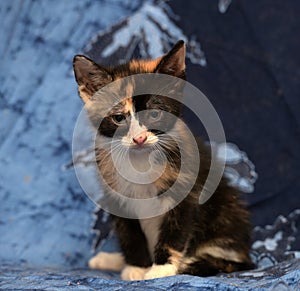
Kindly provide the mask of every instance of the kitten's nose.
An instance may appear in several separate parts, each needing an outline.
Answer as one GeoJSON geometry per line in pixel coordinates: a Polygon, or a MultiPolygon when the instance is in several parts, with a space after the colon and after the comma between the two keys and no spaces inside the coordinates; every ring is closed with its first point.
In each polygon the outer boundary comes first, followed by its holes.
{"type": "Polygon", "coordinates": [[[146,132],[143,132],[137,135],[133,138],[134,143],[138,144],[136,145],[140,145],[144,144],[147,139],[146,132]]]}

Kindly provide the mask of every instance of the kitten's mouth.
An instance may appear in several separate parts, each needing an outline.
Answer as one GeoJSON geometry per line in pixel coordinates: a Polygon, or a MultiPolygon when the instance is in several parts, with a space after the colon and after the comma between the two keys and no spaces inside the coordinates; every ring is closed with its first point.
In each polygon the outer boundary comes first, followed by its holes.
{"type": "Polygon", "coordinates": [[[151,149],[152,148],[151,145],[147,144],[143,144],[139,145],[140,144],[136,144],[134,145],[133,145],[129,148],[131,149],[138,152],[145,152],[145,151],[149,152],[151,149]]]}

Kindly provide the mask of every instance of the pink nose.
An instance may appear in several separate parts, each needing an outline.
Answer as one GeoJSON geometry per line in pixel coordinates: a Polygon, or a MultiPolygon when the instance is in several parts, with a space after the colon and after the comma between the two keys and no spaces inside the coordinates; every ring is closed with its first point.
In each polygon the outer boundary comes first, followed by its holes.
{"type": "Polygon", "coordinates": [[[147,139],[146,132],[142,132],[144,133],[141,133],[134,137],[133,140],[137,145],[141,145],[144,144],[147,139]]]}

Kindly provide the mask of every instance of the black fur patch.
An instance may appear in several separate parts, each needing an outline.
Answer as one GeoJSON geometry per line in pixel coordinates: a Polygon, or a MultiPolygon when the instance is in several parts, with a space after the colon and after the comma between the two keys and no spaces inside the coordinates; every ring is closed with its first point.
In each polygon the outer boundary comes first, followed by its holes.
{"type": "MultiPolygon", "coordinates": [[[[253,266],[249,257],[250,241],[250,229],[249,216],[244,206],[239,200],[239,192],[230,186],[224,177],[210,199],[204,205],[199,205],[199,196],[210,169],[210,151],[201,140],[197,139],[198,148],[193,148],[189,153],[187,160],[181,161],[181,157],[178,144],[167,134],[174,126],[176,119],[181,117],[182,106],[180,102],[164,96],[148,95],[126,97],[133,97],[133,103],[139,122],[147,127],[150,131],[158,136],[161,148],[168,158],[167,168],[159,180],[154,183],[159,196],[172,186],[178,177],[178,172],[183,161],[187,165],[194,164],[194,155],[197,150],[200,156],[200,163],[197,179],[187,197],[180,197],[185,189],[177,188],[178,192],[169,193],[173,198],[184,198],[174,209],[165,213],[158,231],[158,239],[153,254],[149,253],[146,237],[138,220],[121,218],[114,215],[115,227],[125,259],[127,264],[143,267],[149,267],[153,263],[162,265],[173,262],[171,250],[182,256],[182,265],[178,262],[178,273],[206,276],[213,275],[220,272],[230,272],[249,269],[253,266]],[[206,253],[200,254],[198,249],[204,246],[210,246],[224,250],[231,250],[239,259],[222,258],[222,252],[216,257],[206,253]],[[158,109],[164,111],[159,119],[151,118],[146,111],[158,109]],[[166,114],[170,112],[173,116],[166,114]]],[[[74,62],[74,69],[81,96],[85,101],[97,89],[112,80],[140,73],[157,73],[166,74],[185,79],[185,44],[180,40],[171,51],[157,60],[141,61],[135,61],[122,65],[108,68],[104,68],[81,56],[75,57],[74,62]]],[[[129,122],[118,125],[113,121],[111,116],[105,116],[99,128],[99,134],[109,137],[114,136],[117,131],[119,136],[126,135],[129,129],[129,122]]],[[[186,151],[190,149],[188,136],[182,131],[178,137],[186,151]]],[[[180,95],[182,88],[175,84],[172,89],[176,89],[180,95]]],[[[113,176],[108,172],[109,179],[113,180],[113,176]]],[[[101,172],[101,161],[97,161],[101,172]]],[[[111,195],[106,188],[106,195],[111,195]]],[[[119,104],[119,109],[124,105],[119,104]]],[[[111,169],[115,169],[112,164],[111,169]]]]}

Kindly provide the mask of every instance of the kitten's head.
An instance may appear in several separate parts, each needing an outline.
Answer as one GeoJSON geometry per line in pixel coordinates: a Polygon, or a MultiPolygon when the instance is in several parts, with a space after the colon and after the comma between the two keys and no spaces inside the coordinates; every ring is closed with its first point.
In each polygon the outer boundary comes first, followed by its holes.
{"type": "MultiPolygon", "coordinates": [[[[134,91],[134,86],[129,84],[126,90],[127,94],[123,99],[110,110],[101,117],[102,121],[98,130],[100,135],[109,139],[113,138],[119,140],[122,145],[134,149],[139,149],[150,148],[156,144],[166,145],[167,136],[173,130],[177,120],[181,114],[181,103],[173,99],[157,94],[148,94],[135,96],[134,91]]],[[[96,92],[114,81],[131,75],[152,73],[165,74],[179,78],[185,79],[185,45],[183,41],[179,41],[166,55],[153,60],[133,60],[128,63],[112,67],[104,67],[97,64],[85,56],[78,55],[74,57],[74,70],[80,96],[85,103],[98,98],[96,92]]],[[[98,109],[94,109],[94,115],[100,114],[101,108],[101,100],[96,100],[98,105],[98,109]]]]}

